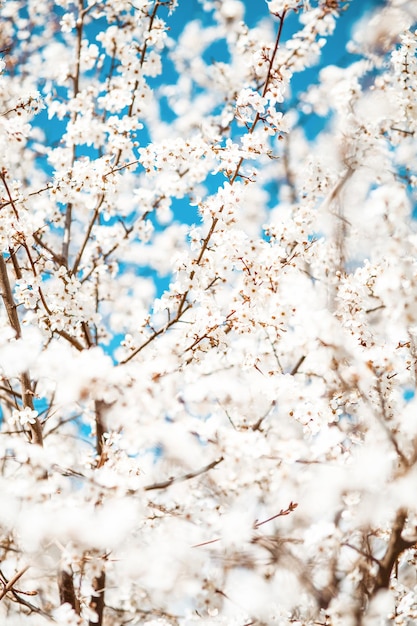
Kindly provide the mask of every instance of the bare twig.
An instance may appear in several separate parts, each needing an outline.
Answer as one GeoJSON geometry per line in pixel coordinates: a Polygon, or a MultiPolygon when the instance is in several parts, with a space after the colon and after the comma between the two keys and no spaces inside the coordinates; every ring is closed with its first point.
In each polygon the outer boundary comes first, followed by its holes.
{"type": "Polygon", "coordinates": [[[298,371],[304,361],[306,357],[305,355],[302,355],[292,369],[290,373],[290,375],[292,375],[294,376],[298,371]]]}
{"type": "Polygon", "coordinates": [[[369,560],[375,563],[379,566],[380,566],[380,561],[370,554],[353,545],[348,542],[343,542],[341,545],[348,547],[364,557],[368,560],[369,560]]]}
{"type": "Polygon", "coordinates": [[[157,483],[152,484],[144,487],[145,491],[164,489],[172,485],[172,484],[181,482],[192,479],[209,471],[215,467],[224,460],[223,456],[218,459],[214,461],[200,469],[193,472],[188,473],[182,476],[172,477],[164,481],[157,483]]]}
{"type": "Polygon", "coordinates": [[[99,215],[99,212],[104,200],[104,193],[99,198],[91,219],[87,227],[83,241],[78,252],[71,271],[71,274],[74,275],[77,273],[81,260],[88,242],[90,238],[93,227],[99,215]]]}
{"type": "Polygon", "coordinates": [[[13,588],[15,584],[24,574],[29,568],[29,566],[26,566],[23,568],[14,575],[5,585],[3,589],[0,594],[0,601],[5,597],[8,592],[12,591],[13,588]]]}
{"type": "Polygon", "coordinates": [[[218,538],[210,540],[191,546],[193,548],[199,547],[203,547],[209,545],[219,542],[221,539],[222,538],[218,538]]]}
{"type": "Polygon", "coordinates": [[[178,311],[176,316],[168,322],[161,328],[159,330],[155,330],[151,336],[142,344],[137,348],[131,352],[128,357],[119,362],[119,366],[125,364],[128,362],[148,345],[158,336],[162,334],[168,330],[172,326],[178,322],[185,312],[191,308],[191,305],[187,305],[186,307],[179,311],[178,311]]]}
{"type": "Polygon", "coordinates": [[[288,515],[296,509],[298,505],[298,503],[290,502],[290,503],[287,509],[281,509],[280,512],[269,518],[260,522],[256,521],[255,521],[254,526],[255,530],[261,526],[266,523],[270,522],[279,517],[288,515]]]}

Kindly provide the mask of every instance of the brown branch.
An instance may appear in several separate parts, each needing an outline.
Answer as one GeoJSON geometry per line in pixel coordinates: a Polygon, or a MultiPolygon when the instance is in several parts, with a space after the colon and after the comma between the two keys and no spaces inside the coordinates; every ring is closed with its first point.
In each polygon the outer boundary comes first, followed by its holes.
{"type": "Polygon", "coordinates": [[[395,564],[403,551],[412,547],[417,544],[417,539],[409,540],[405,540],[402,535],[407,517],[407,511],[401,508],[397,513],[393,524],[386,552],[379,565],[379,569],[375,581],[375,585],[372,591],[373,596],[381,589],[388,589],[392,571],[395,564]]]}
{"type": "MultiPolygon", "coordinates": [[[[28,193],[26,197],[32,197],[40,194],[51,189],[52,185],[48,183],[48,185],[36,191],[28,193]]],[[[12,198],[0,204],[0,210],[6,206],[10,206],[17,202],[17,198],[12,198]]]]}
{"type": "Polygon", "coordinates": [[[22,274],[20,266],[17,258],[16,251],[16,250],[10,247],[9,248],[9,252],[16,278],[20,280],[22,278],[22,274]]]}
{"type": "Polygon", "coordinates": [[[255,530],[264,524],[274,520],[275,519],[282,516],[286,516],[290,514],[292,512],[298,507],[298,503],[290,502],[290,503],[287,509],[281,509],[280,512],[273,516],[267,519],[260,522],[256,521],[255,522],[253,526],[255,530]]]}
{"type": "MultiPolygon", "coordinates": [[[[21,384],[23,401],[23,406],[34,410],[34,405],[33,401],[34,393],[32,390],[31,384],[29,376],[27,372],[23,372],[20,376],[20,380],[21,384]]],[[[42,446],[43,444],[43,440],[42,427],[40,422],[37,417],[29,424],[31,441],[38,444],[42,446]]]]}
{"type": "Polygon", "coordinates": [[[375,563],[379,566],[380,566],[380,561],[370,554],[348,542],[344,542],[340,545],[348,547],[364,557],[368,560],[369,560],[375,563]]]}
{"type": "MultiPolygon", "coordinates": [[[[0,569],[0,576],[1,582],[5,585],[1,593],[0,600],[2,600],[8,592],[13,596],[13,600],[19,604],[26,607],[32,612],[41,614],[52,619],[51,615],[24,599],[18,594],[32,595],[36,595],[37,591],[29,591],[15,590],[13,586],[30,567],[26,566],[16,574],[9,582],[0,569]]],[[[12,550],[11,546],[7,546],[6,550],[12,550]]]]}
{"type": "Polygon", "coordinates": [[[218,538],[210,540],[191,546],[193,548],[199,547],[203,547],[211,544],[219,542],[221,539],[222,538],[218,538]]]}
{"type": "Polygon", "coordinates": [[[305,355],[302,355],[292,369],[290,373],[290,375],[294,376],[298,371],[300,367],[304,361],[306,357],[305,355]]]}
{"type": "Polygon", "coordinates": [[[139,158],[135,160],[113,168],[103,175],[104,180],[105,179],[109,176],[117,172],[121,171],[134,165],[138,165],[140,162],[139,158]]]}
{"type": "Polygon", "coordinates": [[[83,345],[75,338],[70,335],[70,334],[63,330],[56,330],[56,329],[52,332],[56,333],[65,339],[79,351],[83,351],[85,349],[83,345]]]}
{"type": "Polygon", "coordinates": [[[53,621],[55,621],[51,614],[34,605],[23,598],[15,591],[11,589],[11,593],[15,601],[19,604],[27,608],[31,612],[36,613],[48,618],[53,621]]]}
{"type": "Polygon", "coordinates": [[[0,601],[5,597],[8,592],[12,591],[15,584],[23,575],[29,568],[29,566],[26,566],[21,570],[14,575],[5,585],[3,589],[0,594],[0,601]]]}
{"type": "MultiPolygon", "coordinates": [[[[278,51],[279,45],[281,39],[284,22],[285,17],[287,10],[284,10],[282,15],[276,15],[279,19],[279,26],[274,48],[268,67],[267,75],[262,92],[262,98],[266,95],[271,77],[272,69],[278,51]]],[[[229,182],[232,185],[240,174],[240,168],[246,158],[241,157],[237,165],[234,173],[229,182]]],[[[253,134],[254,131],[261,117],[259,113],[256,113],[254,120],[250,129],[249,130],[249,134],[253,134]]]]}
{"type": "Polygon", "coordinates": [[[92,339],[90,330],[88,326],[87,322],[83,321],[81,324],[81,326],[85,339],[88,348],[92,347],[93,343],[93,339],[92,339]]]}
{"type": "Polygon", "coordinates": [[[162,482],[152,484],[144,487],[145,491],[164,489],[170,486],[175,483],[182,482],[193,478],[203,474],[215,467],[225,459],[222,455],[220,458],[214,461],[202,468],[193,472],[188,473],[182,476],[176,477],[172,477],[162,482]]]}
{"type": "MultiPolygon", "coordinates": [[[[152,29],[154,21],[156,17],[159,7],[165,5],[158,0],[157,0],[153,8],[152,12],[146,16],[149,17],[148,33],[150,33],[152,29]]],[[[132,117],[134,112],[134,108],[136,97],[136,92],[138,88],[139,84],[139,80],[136,80],[133,86],[132,92],[132,96],[131,100],[127,114],[128,117],[132,117]]],[[[140,54],[140,59],[139,64],[142,69],[145,60],[146,54],[148,47],[147,37],[145,37],[142,49],[139,48],[140,54]]],[[[123,150],[119,149],[115,161],[115,165],[119,165],[120,161],[123,150]]]]}
{"type": "MultiPolygon", "coordinates": [[[[210,228],[208,233],[204,239],[202,245],[201,249],[196,261],[196,265],[199,266],[204,256],[212,236],[219,220],[219,217],[214,217],[210,228]]],[[[177,315],[181,316],[185,305],[189,291],[188,288],[183,294],[181,298],[179,306],[177,315]]],[[[193,269],[190,274],[190,284],[193,281],[196,271],[193,269]]],[[[219,208],[219,213],[221,213],[223,209],[223,206],[219,208]]]]}
{"type": "Polygon", "coordinates": [[[93,620],[89,620],[89,626],[102,626],[103,622],[103,617],[105,604],[104,600],[105,586],[105,571],[103,570],[98,576],[93,578],[92,585],[95,593],[92,594],[90,602],[90,608],[96,612],[97,618],[93,620]]]}
{"type": "MultiPolygon", "coordinates": [[[[5,260],[2,254],[0,254],[0,286],[1,294],[10,324],[15,332],[17,338],[21,338],[21,328],[19,319],[17,313],[17,309],[14,300],[5,260]]],[[[28,407],[33,410],[34,409],[33,398],[33,393],[28,372],[21,372],[20,379],[23,407],[28,407]]],[[[42,445],[43,441],[41,424],[36,417],[34,422],[30,424],[31,439],[35,443],[42,445]]]]}
{"type": "MultiPolygon", "coordinates": [[[[298,504],[291,501],[287,509],[283,509],[277,514],[267,519],[260,522],[256,520],[253,524],[253,529],[258,529],[262,525],[275,519],[279,517],[288,515],[292,512],[297,508],[298,504]]],[[[210,540],[197,544],[193,545],[192,548],[200,547],[204,547],[221,541],[221,538],[218,538],[210,540]]],[[[253,542],[257,542],[259,538],[254,538],[253,542]]]]}
{"type": "Polygon", "coordinates": [[[106,403],[100,400],[95,400],[95,417],[96,439],[96,450],[98,458],[98,462],[97,467],[101,467],[106,462],[107,458],[106,452],[104,446],[104,435],[106,431],[104,421],[104,412],[106,405],[106,403]]]}
{"type": "MultiPolygon", "coordinates": [[[[184,350],[183,354],[194,349],[199,343],[205,339],[212,339],[210,334],[215,331],[223,325],[223,323],[219,324],[216,324],[208,329],[202,336],[196,338],[194,342],[184,350]]],[[[226,316],[226,320],[230,325],[230,318],[234,315],[235,311],[233,311],[226,316]]],[[[213,284],[216,281],[212,281],[213,284]]],[[[230,326],[227,327],[230,329],[230,326]]]]}
{"type": "Polygon", "coordinates": [[[282,34],[285,16],[288,10],[284,9],[281,15],[277,15],[279,22],[279,26],[274,48],[271,59],[269,65],[267,75],[264,86],[262,94],[263,98],[266,95],[271,77],[272,68],[275,61],[276,55],[278,51],[280,41],[282,34]]]}
{"type": "Polygon", "coordinates": [[[82,41],[84,22],[84,18],[86,14],[84,10],[84,0],[78,0],[78,4],[79,16],[76,24],[77,36],[77,46],[75,58],[76,58],[76,66],[75,75],[71,78],[73,78],[73,98],[74,100],[79,91],[79,86],[81,58],[81,53],[82,41]]]}
{"type": "Polygon", "coordinates": [[[61,604],[69,603],[71,606],[78,615],[80,614],[80,604],[76,596],[73,578],[73,573],[65,570],[60,570],[58,574],[58,583],[59,595],[61,604]]]}
{"type": "MultiPolygon", "coordinates": [[[[15,398],[22,398],[22,394],[17,391],[15,391],[8,380],[6,378],[6,380],[9,384],[8,388],[4,385],[0,385],[0,391],[4,391],[4,393],[8,393],[9,394],[15,398]]],[[[5,380],[3,376],[1,380],[5,380]]]]}
{"type": "MultiPolygon", "coordinates": [[[[30,249],[26,241],[24,234],[17,231],[16,233],[20,239],[20,243],[25,251],[31,267],[34,277],[37,277],[37,272],[35,263],[33,260],[30,249]]],[[[19,214],[15,202],[12,197],[10,189],[8,185],[6,175],[8,174],[4,168],[0,173],[0,177],[3,183],[9,199],[13,211],[18,221],[19,219],[19,214]]],[[[14,251],[10,250],[10,254],[17,278],[21,278],[21,271],[16,259],[14,251]]],[[[38,289],[39,297],[48,316],[52,315],[46,301],[41,287],[39,285],[38,289]]],[[[12,297],[11,301],[15,307],[14,301],[12,297]]],[[[16,335],[20,337],[20,325],[19,328],[19,334],[16,335]]],[[[13,326],[16,331],[17,333],[17,326],[13,326]]],[[[17,323],[19,321],[16,312],[17,323]]]]}
{"type": "Polygon", "coordinates": [[[10,325],[14,330],[18,339],[21,335],[21,329],[16,306],[14,302],[12,291],[9,279],[5,260],[2,254],[0,256],[0,284],[1,294],[10,325]]]}
{"type": "Polygon", "coordinates": [[[52,257],[53,261],[59,265],[61,265],[65,264],[65,260],[61,255],[56,253],[44,242],[43,241],[41,237],[38,233],[39,233],[41,229],[39,229],[39,231],[33,233],[32,235],[36,243],[37,244],[41,247],[52,257]]]}
{"type": "Polygon", "coordinates": [[[78,252],[71,271],[71,274],[74,275],[77,273],[78,269],[80,263],[86,247],[91,235],[91,232],[99,214],[99,211],[103,203],[105,195],[103,193],[99,198],[97,204],[90,222],[87,227],[85,234],[84,239],[78,252]]]}
{"type": "Polygon", "coordinates": [[[178,311],[176,316],[168,322],[161,328],[159,330],[155,330],[151,336],[140,346],[134,350],[132,352],[128,357],[119,362],[119,366],[125,364],[128,362],[148,345],[157,337],[165,332],[172,326],[179,321],[183,314],[191,308],[191,305],[187,305],[185,308],[180,311],[178,311]]]}

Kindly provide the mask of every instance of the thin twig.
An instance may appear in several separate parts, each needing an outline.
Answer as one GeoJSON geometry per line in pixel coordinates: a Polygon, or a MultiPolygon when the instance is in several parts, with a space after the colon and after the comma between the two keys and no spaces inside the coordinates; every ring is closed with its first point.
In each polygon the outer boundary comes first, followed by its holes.
{"type": "Polygon", "coordinates": [[[181,312],[177,312],[177,315],[173,319],[166,323],[163,327],[158,330],[155,330],[151,336],[142,344],[139,347],[132,351],[130,355],[118,363],[121,365],[125,364],[128,362],[148,345],[158,336],[164,333],[172,326],[177,323],[180,319],[191,307],[191,305],[187,305],[181,312]]]}
{"type": "Polygon", "coordinates": [[[302,355],[294,366],[290,373],[290,375],[294,376],[298,371],[300,367],[304,361],[306,357],[304,354],[303,357],[302,355]]]}
{"type": "Polygon", "coordinates": [[[4,598],[9,591],[12,591],[13,587],[15,584],[24,574],[29,568],[29,566],[25,566],[25,567],[16,573],[5,585],[3,589],[0,594],[0,601],[4,598]]]}
{"type": "Polygon", "coordinates": [[[341,545],[349,548],[355,551],[362,556],[367,559],[370,560],[375,563],[379,566],[381,565],[380,561],[370,554],[353,545],[348,542],[343,542],[341,545]]]}
{"type": "Polygon", "coordinates": [[[182,476],[176,477],[172,477],[164,481],[157,483],[152,484],[144,487],[145,491],[164,489],[172,485],[172,484],[189,480],[205,473],[215,467],[225,459],[222,455],[220,458],[214,461],[202,468],[193,472],[190,472],[182,476]]]}
{"type": "Polygon", "coordinates": [[[85,234],[84,239],[78,252],[71,271],[72,276],[76,274],[83,255],[91,235],[91,232],[99,214],[99,212],[104,200],[104,193],[99,198],[91,219],[87,227],[85,234]]]}
{"type": "Polygon", "coordinates": [[[292,512],[298,507],[298,503],[290,502],[290,503],[287,509],[281,509],[280,512],[269,518],[260,522],[256,521],[255,521],[254,526],[255,530],[264,524],[274,520],[282,516],[286,516],[290,514],[292,512]]]}

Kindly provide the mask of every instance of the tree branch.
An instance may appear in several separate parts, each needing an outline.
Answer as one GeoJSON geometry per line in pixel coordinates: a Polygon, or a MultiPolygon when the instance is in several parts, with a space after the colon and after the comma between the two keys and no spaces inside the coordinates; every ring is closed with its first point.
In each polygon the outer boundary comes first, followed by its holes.
{"type": "Polygon", "coordinates": [[[215,467],[224,460],[223,456],[218,459],[214,461],[202,468],[194,472],[191,472],[179,477],[172,477],[163,482],[157,483],[152,484],[144,487],[145,491],[164,489],[170,486],[175,483],[182,482],[193,478],[203,474],[215,467]]]}
{"type": "Polygon", "coordinates": [[[61,604],[69,603],[71,606],[78,615],[80,614],[80,605],[78,600],[76,596],[73,578],[73,574],[65,570],[60,570],[58,574],[58,584],[60,600],[61,604]]]}
{"type": "MultiPolygon", "coordinates": [[[[21,338],[21,328],[19,319],[17,313],[17,309],[14,300],[4,256],[0,253],[0,286],[1,294],[6,310],[9,322],[15,333],[17,338],[21,338]]],[[[33,394],[29,374],[23,371],[20,375],[20,380],[23,404],[23,407],[28,407],[33,410],[34,409],[33,398],[33,394]]],[[[33,442],[42,446],[43,442],[41,423],[37,418],[30,424],[31,438],[33,442]]]]}
{"type": "Polygon", "coordinates": [[[392,571],[395,564],[403,551],[410,548],[416,544],[417,540],[407,540],[403,539],[402,534],[407,517],[407,511],[401,508],[397,513],[392,528],[391,533],[386,552],[383,558],[380,562],[379,569],[376,578],[375,585],[371,595],[375,595],[378,590],[388,588],[392,571]]]}
{"type": "Polygon", "coordinates": [[[0,594],[0,601],[4,598],[9,591],[12,591],[13,587],[15,584],[24,574],[29,568],[29,566],[25,566],[25,567],[16,573],[5,585],[3,589],[0,594]]]}
{"type": "Polygon", "coordinates": [[[93,620],[89,620],[89,626],[102,626],[103,622],[103,617],[105,604],[104,600],[105,586],[105,571],[103,570],[98,576],[93,578],[92,585],[95,592],[91,597],[90,604],[90,608],[95,611],[97,615],[97,619],[93,620]]]}

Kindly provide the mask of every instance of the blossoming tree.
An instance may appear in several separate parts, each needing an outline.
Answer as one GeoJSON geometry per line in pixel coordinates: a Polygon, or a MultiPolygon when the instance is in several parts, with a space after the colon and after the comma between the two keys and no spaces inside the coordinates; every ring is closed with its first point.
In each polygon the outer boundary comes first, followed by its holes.
{"type": "Polygon", "coordinates": [[[317,82],[302,93],[292,87],[299,74],[318,62],[324,44],[357,0],[273,0],[259,4],[263,19],[253,28],[245,24],[245,3],[239,0],[208,0],[200,3],[205,20],[191,19],[186,0],[5,0],[1,6],[0,173],[0,403],[0,613],[2,624],[118,626],[124,624],[200,626],[413,624],[417,618],[417,398],[417,238],[413,214],[417,182],[417,7],[414,0],[388,0],[354,28],[345,68],[326,64],[317,82]],[[322,117],[321,132],[306,133],[306,122],[322,117]],[[176,35],[175,12],[185,9],[187,18],[176,35]]]}

